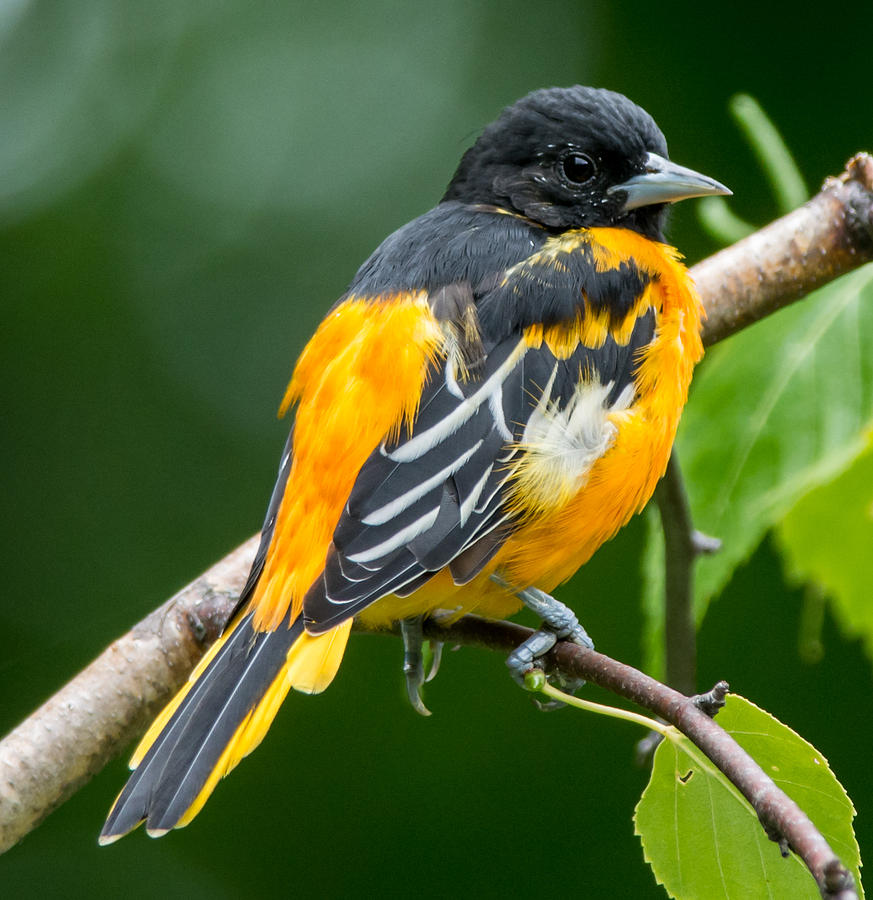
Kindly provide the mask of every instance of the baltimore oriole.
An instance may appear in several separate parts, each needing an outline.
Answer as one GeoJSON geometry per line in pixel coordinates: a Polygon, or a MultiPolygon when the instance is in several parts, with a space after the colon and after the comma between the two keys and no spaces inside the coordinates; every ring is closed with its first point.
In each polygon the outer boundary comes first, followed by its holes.
{"type": "Polygon", "coordinates": [[[143,738],[130,763],[134,771],[107,819],[100,840],[108,844],[144,821],[151,836],[189,823],[220,780],[262,740],[289,688],[312,694],[326,689],[339,667],[354,616],[374,625],[403,621],[410,697],[421,710],[420,618],[440,609],[504,617],[527,603],[544,617],[544,628],[509,659],[518,677],[559,637],[586,640],[572,613],[545,593],[568,578],[647,502],[665,469],[694,366],[702,354],[699,300],[676,250],[662,242],[665,205],[688,197],[730,193],[720,183],[668,161],[665,138],[651,117],[619,93],[576,86],[536,91],[504,110],[464,155],[441,203],[388,237],[364,264],[303,351],[280,410],[297,409],[251,573],[227,629],[143,738]]]}

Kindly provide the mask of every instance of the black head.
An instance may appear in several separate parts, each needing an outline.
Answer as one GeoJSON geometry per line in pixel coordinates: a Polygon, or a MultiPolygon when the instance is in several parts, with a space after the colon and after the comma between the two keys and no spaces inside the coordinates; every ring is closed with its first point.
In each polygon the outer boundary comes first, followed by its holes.
{"type": "Polygon", "coordinates": [[[666,203],[692,196],[731,193],[716,181],[668,162],[666,139],[650,115],[622,95],[603,89],[576,86],[535,91],[503,110],[498,119],[486,127],[474,146],[465,153],[443,200],[491,204],[522,215],[549,229],[620,225],[659,238],[666,203]]]}

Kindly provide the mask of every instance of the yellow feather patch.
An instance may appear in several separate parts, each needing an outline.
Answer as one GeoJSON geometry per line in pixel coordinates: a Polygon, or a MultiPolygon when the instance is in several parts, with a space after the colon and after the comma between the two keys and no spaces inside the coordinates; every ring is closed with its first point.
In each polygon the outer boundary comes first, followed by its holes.
{"type": "MultiPolygon", "coordinates": [[[[586,484],[591,469],[612,445],[618,432],[616,414],[605,406],[612,386],[602,385],[596,377],[587,379],[580,371],[575,392],[562,408],[550,398],[555,373],[543,390],[541,398],[527,421],[522,439],[516,446],[521,451],[512,467],[512,485],[506,505],[516,517],[534,520],[570,502],[586,484]]],[[[629,388],[614,402],[613,409],[626,410],[633,398],[633,390],[629,388]]]]}
{"type": "Polygon", "coordinates": [[[277,628],[291,608],[292,619],[299,615],[305,593],[322,570],[334,530],[361,466],[382,440],[412,426],[429,367],[443,347],[445,334],[429,308],[425,292],[372,299],[348,298],[327,317],[303,351],[282,404],[283,413],[296,401],[293,461],[261,578],[253,595],[254,625],[259,631],[277,628]]]}
{"type": "Polygon", "coordinates": [[[353,620],[348,619],[324,634],[314,636],[305,632],[297,641],[288,656],[287,677],[293,687],[302,693],[317,694],[326,689],[334,678],[342,660],[353,620]]]}
{"type": "Polygon", "coordinates": [[[539,251],[507,271],[504,283],[513,278],[529,278],[548,284],[548,270],[568,271],[561,258],[584,250],[590,252],[596,271],[602,273],[617,270],[621,265],[632,261],[641,272],[657,279],[647,286],[618,325],[611,323],[608,309],[592,310],[584,296],[580,299],[585,305],[585,312],[575,321],[545,328],[540,324],[529,326],[525,331],[525,339],[529,347],[539,347],[544,340],[558,358],[568,358],[579,344],[594,349],[601,348],[609,335],[622,347],[628,343],[638,318],[654,305],[659,308],[663,299],[658,281],[664,274],[686,281],[685,268],[679,263],[680,255],[673,247],[655,242],[627,229],[613,228],[591,228],[572,231],[550,238],[539,251]]]}
{"type": "Polygon", "coordinates": [[[621,323],[611,329],[611,335],[614,341],[621,346],[627,346],[639,318],[644,315],[653,307],[658,311],[660,302],[658,283],[651,283],[646,286],[621,323]]]}
{"type": "Polygon", "coordinates": [[[585,346],[596,350],[602,347],[609,332],[609,315],[606,309],[595,311],[591,310],[586,301],[586,313],[581,321],[578,333],[578,341],[585,346]]]}

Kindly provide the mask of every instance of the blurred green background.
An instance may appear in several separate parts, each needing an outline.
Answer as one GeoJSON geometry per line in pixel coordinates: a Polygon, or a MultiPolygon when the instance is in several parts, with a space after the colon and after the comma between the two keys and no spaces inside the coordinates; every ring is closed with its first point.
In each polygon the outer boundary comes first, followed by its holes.
{"type": "MultiPolygon", "coordinates": [[[[774,210],[763,179],[725,111],[729,96],[740,89],[755,95],[776,121],[812,186],[873,140],[869,104],[857,98],[869,78],[870,4],[857,4],[833,24],[792,4],[732,4],[716,13],[697,3],[497,2],[400,3],[81,0],[75,3],[0,0],[0,353],[3,593],[0,615],[0,733],[9,729],[127,628],[260,526],[287,427],[274,414],[304,339],[383,236],[436,202],[473,135],[506,104],[535,87],[582,82],[621,90],[652,112],[668,137],[673,158],[730,184],[738,213],[763,224],[774,210]]],[[[124,778],[124,760],[118,760],[0,862],[0,890],[7,897],[178,896],[519,895],[541,890],[588,896],[662,897],[643,861],[630,818],[646,775],[632,764],[636,733],[629,726],[574,713],[540,714],[512,684],[498,657],[471,649],[448,654],[426,697],[434,717],[415,717],[404,700],[398,641],[357,637],[333,688],[320,698],[291,697],[262,748],[221,786],[193,827],[154,843],[139,833],[105,850],[95,844],[102,819],[124,778]]],[[[775,552],[765,543],[711,608],[701,635],[700,688],[724,677],[824,751],[862,813],[856,823],[862,850],[872,845],[870,664],[827,620],[822,661],[802,663],[796,651],[802,592],[786,587],[775,552]]],[[[638,560],[645,530],[639,519],[563,591],[605,653],[641,663],[638,560]]],[[[688,202],[673,215],[671,237],[692,262],[712,251],[688,202]]]]}

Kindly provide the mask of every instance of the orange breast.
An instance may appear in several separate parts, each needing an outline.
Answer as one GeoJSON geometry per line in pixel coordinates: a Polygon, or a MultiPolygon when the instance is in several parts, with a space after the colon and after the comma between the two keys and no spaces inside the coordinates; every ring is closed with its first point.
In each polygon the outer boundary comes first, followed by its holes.
{"type": "MultiPolygon", "coordinates": [[[[496,560],[506,579],[519,586],[535,585],[547,592],[570,577],[649,500],[666,467],[682,408],[686,401],[693,368],[703,353],[699,334],[702,306],[675,249],[646,240],[633,232],[617,229],[590,229],[597,267],[616,268],[624,258],[632,258],[641,269],[654,276],[646,300],[656,311],[656,331],[652,343],[645,349],[636,379],[638,397],[628,409],[611,414],[617,432],[611,447],[596,461],[575,496],[551,508],[540,503],[526,515],[526,524],[507,541],[496,560]]],[[[584,343],[591,339],[582,327],[577,338],[584,343]]]]}

